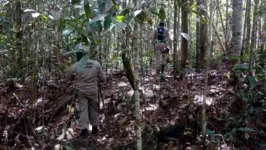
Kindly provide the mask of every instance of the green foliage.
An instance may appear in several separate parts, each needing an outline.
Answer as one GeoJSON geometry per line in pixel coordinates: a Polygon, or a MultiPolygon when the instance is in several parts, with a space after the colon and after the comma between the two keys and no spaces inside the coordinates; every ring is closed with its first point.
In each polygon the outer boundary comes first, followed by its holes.
{"type": "Polygon", "coordinates": [[[84,3],[84,7],[85,13],[87,18],[91,18],[92,16],[92,12],[90,8],[89,3],[85,4],[84,3]]]}
{"type": "Polygon", "coordinates": [[[249,67],[247,65],[243,64],[236,64],[233,68],[232,70],[235,71],[240,71],[241,72],[250,70],[249,69],[249,67]]]}
{"type": "Polygon", "coordinates": [[[81,2],[81,0],[72,0],[72,5],[73,5],[77,4],[81,2]]]}

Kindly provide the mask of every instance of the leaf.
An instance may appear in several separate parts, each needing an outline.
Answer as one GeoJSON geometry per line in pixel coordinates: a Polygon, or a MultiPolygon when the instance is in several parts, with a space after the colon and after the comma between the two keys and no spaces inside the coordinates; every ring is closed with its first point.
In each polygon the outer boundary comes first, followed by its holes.
{"type": "Polygon", "coordinates": [[[109,15],[105,17],[104,24],[104,28],[105,30],[109,29],[112,23],[112,19],[111,15],[109,15]]]}
{"type": "Polygon", "coordinates": [[[251,89],[255,88],[257,83],[256,84],[256,80],[254,76],[247,76],[247,80],[248,78],[249,85],[251,89]]]}
{"type": "Polygon", "coordinates": [[[249,131],[250,132],[255,131],[251,128],[244,127],[246,128],[241,127],[237,129],[239,130],[237,131],[248,132],[249,131]]]}
{"type": "Polygon", "coordinates": [[[36,17],[40,16],[40,13],[36,12],[35,12],[31,14],[33,18],[38,18],[36,17]]]}
{"type": "Polygon", "coordinates": [[[124,30],[126,28],[127,24],[123,22],[119,23],[117,23],[117,26],[119,30],[124,30]]]}
{"type": "Polygon", "coordinates": [[[88,57],[86,54],[85,57],[84,55],[78,63],[77,72],[83,72],[84,69],[86,65],[88,58],[88,57]]]}
{"type": "Polygon", "coordinates": [[[145,20],[148,24],[152,26],[153,24],[153,20],[151,18],[147,17],[146,16],[145,20]]]}
{"type": "Polygon", "coordinates": [[[232,70],[235,71],[248,71],[249,69],[249,67],[247,65],[243,64],[236,64],[233,68],[232,70]]]}
{"type": "Polygon", "coordinates": [[[162,7],[159,11],[159,16],[161,20],[163,20],[167,17],[166,16],[165,12],[163,8],[162,7]]]}
{"type": "Polygon", "coordinates": [[[141,13],[143,11],[141,10],[137,10],[133,12],[133,16],[135,17],[141,13]]]}
{"type": "Polygon", "coordinates": [[[147,16],[145,12],[146,11],[141,11],[141,13],[139,13],[136,17],[141,24],[145,21],[145,19],[147,16]]]}
{"type": "Polygon", "coordinates": [[[81,36],[81,42],[84,42],[85,45],[89,45],[89,42],[87,37],[83,34],[81,36]]]}
{"type": "Polygon", "coordinates": [[[100,21],[104,19],[108,14],[100,14],[102,15],[98,15],[98,16],[93,18],[90,22],[92,24],[93,23],[97,23],[95,22],[100,21]]]}
{"type": "Polygon", "coordinates": [[[46,15],[42,14],[41,13],[41,17],[44,21],[48,21],[48,17],[46,15]]]}
{"type": "Polygon", "coordinates": [[[123,22],[123,21],[125,18],[125,16],[119,15],[120,16],[116,16],[116,21],[119,22],[123,22]]]}
{"type": "Polygon", "coordinates": [[[130,13],[130,8],[126,8],[122,10],[119,14],[120,15],[125,16],[130,13]]]}
{"type": "Polygon", "coordinates": [[[178,2],[178,6],[181,7],[182,5],[182,0],[177,0],[178,2]]]}
{"type": "Polygon", "coordinates": [[[25,9],[24,12],[35,12],[35,10],[33,9],[25,9]]]}
{"type": "Polygon", "coordinates": [[[64,148],[67,150],[72,150],[72,148],[70,146],[66,145],[64,145],[64,148]]]}
{"type": "Polygon", "coordinates": [[[243,101],[247,103],[249,100],[244,93],[245,92],[240,92],[241,97],[243,101]]]}
{"type": "Polygon", "coordinates": [[[116,11],[118,11],[119,7],[115,0],[112,0],[113,5],[116,11]]]}
{"type": "Polygon", "coordinates": [[[78,3],[80,3],[81,0],[72,0],[72,5],[74,5],[78,3]]]}
{"type": "Polygon", "coordinates": [[[183,37],[187,40],[188,40],[189,42],[190,38],[189,34],[181,32],[183,33],[181,33],[182,37],[183,37]]]}
{"type": "Polygon", "coordinates": [[[88,3],[86,4],[84,4],[84,8],[85,12],[87,18],[91,18],[92,14],[92,12],[88,3]]]}
{"type": "Polygon", "coordinates": [[[233,132],[231,133],[235,135],[237,130],[237,128],[233,128],[231,132],[233,132]]]}
{"type": "Polygon", "coordinates": [[[69,28],[64,29],[62,33],[64,36],[69,35],[71,33],[76,29],[72,27],[67,27],[69,28]]]}

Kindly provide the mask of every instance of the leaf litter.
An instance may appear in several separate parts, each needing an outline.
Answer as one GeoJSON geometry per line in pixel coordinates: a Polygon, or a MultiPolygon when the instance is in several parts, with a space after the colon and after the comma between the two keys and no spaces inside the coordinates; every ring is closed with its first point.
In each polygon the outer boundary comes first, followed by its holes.
{"type": "MultiPolygon", "coordinates": [[[[79,130],[75,128],[74,121],[69,118],[67,111],[66,103],[70,102],[75,94],[73,88],[69,88],[62,92],[62,87],[58,88],[52,88],[46,85],[44,91],[39,90],[33,98],[29,89],[32,87],[25,85],[17,86],[15,90],[9,90],[8,87],[2,85],[0,92],[0,97],[1,101],[0,106],[0,134],[1,138],[0,145],[4,145],[4,147],[12,147],[16,149],[28,149],[33,147],[48,149],[56,145],[58,148],[59,141],[64,141],[67,148],[71,147],[75,149],[80,149],[92,146],[98,149],[114,149],[129,144],[129,145],[136,140],[136,135],[135,131],[136,127],[134,112],[134,103],[132,99],[132,90],[127,80],[123,71],[117,71],[108,75],[108,81],[104,83],[102,89],[105,107],[105,111],[101,111],[101,125],[99,136],[90,136],[86,144],[80,144],[82,140],[76,141],[79,130]],[[37,133],[47,132],[47,136],[37,135],[37,133]],[[67,121],[69,128],[65,126],[67,121]],[[35,145],[29,143],[35,143],[35,145]]],[[[183,138],[168,138],[172,139],[166,143],[159,143],[162,149],[167,149],[171,150],[184,148],[189,149],[200,149],[200,122],[203,81],[203,74],[193,74],[193,76],[188,76],[186,81],[173,80],[170,74],[165,82],[159,82],[151,73],[146,76],[140,86],[143,94],[140,95],[143,132],[146,141],[153,141],[155,134],[172,125],[172,126],[182,122],[186,123],[185,133],[183,138]]],[[[223,75],[225,71],[217,70],[211,70],[210,84],[207,97],[208,101],[207,111],[208,129],[217,132],[217,134],[209,135],[209,148],[216,147],[220,147],[219,149],[226,150],[233,146],[231,142],[224,140],[225,136],[221,134],[231,124],[223,118],[227,115],[230,118],[234,118],[234,114],[230,112],[228,107],[231,107],[237,99],[232,88],[225,85],[223,75]],[[220,140],[221,144],[214,143],[213,139],[220,140]]],[[[244,131],[244,138],[250,140],[253,136],[251,130],[246,130],[246,128],[241,128],[238,132],[244,131]]],[[[239,139],[239,147],[249,147],[242,139],[239,139]]],[[[256,123],[250,121],[246,127],[256,128],[256,123]]]]}

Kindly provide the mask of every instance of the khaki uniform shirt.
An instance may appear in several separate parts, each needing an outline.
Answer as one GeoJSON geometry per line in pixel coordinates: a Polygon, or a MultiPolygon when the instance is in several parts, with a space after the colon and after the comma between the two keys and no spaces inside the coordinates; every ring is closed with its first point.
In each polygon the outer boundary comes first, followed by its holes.
{"type": "Polygon", "coordinates": [[[104,73],[100,64],[96,61],[88,59],[86,63],[85,68],[80,72],[78,72],[79,62],[77,62],[74,64],[69,68],[69,72],[75,76],[76,81],[74,85],[75,85],[75,88],[81,92],[91,95],[98,94],[98,81],[105,81],[106,79],[106,77],[104,73]]]}

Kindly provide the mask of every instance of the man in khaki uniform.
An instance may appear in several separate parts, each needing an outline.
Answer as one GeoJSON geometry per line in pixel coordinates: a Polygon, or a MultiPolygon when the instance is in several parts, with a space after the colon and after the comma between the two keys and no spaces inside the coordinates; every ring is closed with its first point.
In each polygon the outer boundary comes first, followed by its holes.
{"type": "Polygon", "coordinates": [[[103,71],[101,66],[98,62],[93,60],[87,59],[87,61],[80,61],[81,58],[86,56],[85,52],[77,52],[77,60],[79,61],[72,65],[69,69],[70,76],[68,77],[72,80],[75,79],[75,81],[74,85],[77,91],[78,106],[79,118],[79,122],[78,126],[80,127],[81,131],[80,136],[85,138],[88,137],[88,130],[89,122],[92,126],[92,134],[97,134],[98,132],[99,119],[98,108],[98,82],[102,80],[102,82],[106,80],[106,77],[103,71]]]}
{"type": "Polygon", "coordinates": [[[152,43],[154,47],[156,60],[156,74],[159,75],[161,71],[162,77],[163,77],[165,67],[167,58],[170,50],[170,43],[169,30],[165,27],[164,22],[160,22],[158,27],[153,31],[152,43]]]}

